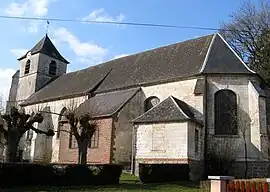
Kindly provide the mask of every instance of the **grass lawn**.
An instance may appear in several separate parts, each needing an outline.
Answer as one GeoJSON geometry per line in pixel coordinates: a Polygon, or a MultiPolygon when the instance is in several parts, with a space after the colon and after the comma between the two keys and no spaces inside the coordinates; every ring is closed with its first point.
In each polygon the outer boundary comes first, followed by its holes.
{"type": "Polygon", "coordinates": [[[26,189],[12,189],[2,191],[4,192],[16,192],[20,191],[27,192],[102,192],[100,191],[109,192],[123,192],[136,191],[149,192],[153,191],[158,192],[164,191],[169,192],[198,192],[198,188],[193,184],[185,182],[166,183],[164,184],[140,184],[136,182],[138,182],[138,178],[132,175],[127,174],[123,173],[120,179],[121,184],[116,186],[104,186],[76,187],[65,187],[61,188],[55,187],[49,188],[47,187],[35,189],[36,188],[26,189]]]}

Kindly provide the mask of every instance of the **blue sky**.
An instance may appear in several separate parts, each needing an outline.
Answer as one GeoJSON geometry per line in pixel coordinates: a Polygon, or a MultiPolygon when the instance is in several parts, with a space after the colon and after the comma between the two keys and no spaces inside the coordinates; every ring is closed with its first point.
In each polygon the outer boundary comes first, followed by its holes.
{"type": "MultiPolygon", "coordinates": [[[[69,19],[86,19],[102,21],[114,21],[167,24],[173,25],[207,27],[217,28],[220,26],[220,22],[229,20],[229,15],[238,8],[242,0],[225,0],[221,1],[213,0],[138,0],[134,1],[128,0],[63,0],[6,0],[0,2],[0,15],[38,17],[62,18],[69,19]]],[[[212,33],[215,31],[167,28],[151,28],[147,27],[76,23],[51,22],[49,28],[49,36],[53,41],[60,52],[65,57],[71,62],[67,71],[72,71],[88,67],[113,58],[138,52],[200,36],[212,33]]],[[[0,19],[1,24],[0,37],[0,50],[2,58],[0,64],[0,93],[6,98],[8,93],[12,74],[19,68],[16,58],[20,56],[26,51],[33,47],[45,34],[46,30],[46,22],[18,20],[0,19]]]]}

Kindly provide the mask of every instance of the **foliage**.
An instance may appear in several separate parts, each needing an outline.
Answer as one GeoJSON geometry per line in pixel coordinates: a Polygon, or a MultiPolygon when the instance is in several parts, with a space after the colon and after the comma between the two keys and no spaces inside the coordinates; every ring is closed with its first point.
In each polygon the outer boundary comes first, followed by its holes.
{"type": "Polygon", "coordinates": [[[270,5],[269,1],[261,0],[259,6],[253,4],[248,0],[240,6],[238,10],[231,15],[231,21],[226,23],[222,22],[222,28],[221,32],[227,41],[236,52],[252,69],[260,74],[265,80],[270,81],[270,17],[270,5]]]}
{"type": "Polygon", "coordinates": [[[189,165],[187,164],[140,164],[139,166],[139,170],[140,180],[144,183],[164,182],[173,181],[189,180],[189,165]]]}
{"type": "Polygon", "coordinates": [[[49,164],[20,163],[2,163],[0,166],[0,188],[4,188],[20,186],[70,186],[93,185],[99,185],[118,184],[120,176],[122,172],[122,167],[119,165],[92,165],[90,166],[86,165],[49,164]],[[94,166],[100,168],[100,172],[94,175],[92,170],[94,166]]]}

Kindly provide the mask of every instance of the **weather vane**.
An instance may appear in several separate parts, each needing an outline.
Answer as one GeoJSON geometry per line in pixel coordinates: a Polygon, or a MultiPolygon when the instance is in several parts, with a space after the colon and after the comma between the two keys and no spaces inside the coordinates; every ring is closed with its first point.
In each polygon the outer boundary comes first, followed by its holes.
{"type": "Polygon", "coordinates": [[[50,23],[47,19],[47,25],[46,34],[48,34],[49,29],[49,25],[50,23]]]}

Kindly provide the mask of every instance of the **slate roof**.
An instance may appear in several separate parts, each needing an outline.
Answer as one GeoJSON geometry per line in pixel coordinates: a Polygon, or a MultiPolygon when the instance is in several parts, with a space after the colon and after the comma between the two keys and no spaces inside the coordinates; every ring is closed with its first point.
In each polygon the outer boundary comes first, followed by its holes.
{"type": "Polygon", "coordinates": [[[99,65],[90,68],[74,72],[61,75],[61,76],[29,97],[21,106],[40,102],[41,101],[46,102],[55,99],[60,99],[64,96],[68,97],[69,96],[78,96],[83,95],[95,89],[104,79],[110,72],[111,70],[110,66],[103,66],[99,65]]]}
{"type": "Polygon", "coordinates": [[[104,94],[99,94],[87,100],[78,107],[77,112],[78,115],[83,114],[90,113],[92,117],[98,117],[111,116],[116,113],[140,90],[140,88],[133,88],[135,89],[131,89],[113,92],[108,93],[104,94]]]}
{"type": "Polygon", "coordinates": [[[156,83],[172,81],[178,79],[211,73],[253,74],[237,57],[223,41],[219,34],[212,34],[178,43],[135,54],[103,63],[99,65],[71,73],[68,73],[63,75],[30,97],[25,104],[33,104],[39,102],[44,102],[49,100],[53,100],[60,97],[64,98],[71,95],[85,94],[90,91],[98,93],[141,86],[148,83],[156,83]],[[101,81],[105,74],[107,74],[106,78],[101,81]],[[93,85],[97,86],[93,90],[93,85]]]}
{"type": "Polygon", "coordinates": [[[221,74],[228,73],[248,74],[255,73],[249,69],[245,65],[245,64],[233,51],[230,47],[228,47],[226,42],[218,33],[213,40],[212,46],[211,44],[209,51],[209,54],[206,61],[206,65],[202,68],[202,73],[223,73],[221,74]]]}
{"type": "MultiPolygon", "coordinates": [[[[47,34],[30,50],[30,51],[32,55],[38,53],[42,53],[64,62],[68,64],[69,62],[61,55],[53,44],[47,34]]],[[[22,59],[26,58],[28,51],[26,54],[19,58],[18,59],[18,60],[22,60],[22,59]]]]}
{"type": "Polygon", "coordinates": [[[185,102],[178,99],[172,96],[171,96],[166,99],[143,114],[132,121],[134,123],[145,123],[166,122],[177,122],[188,121],[190,120],[198,123],[198,121],[194,118],[194,114],[189,106],[185,102]]]}

